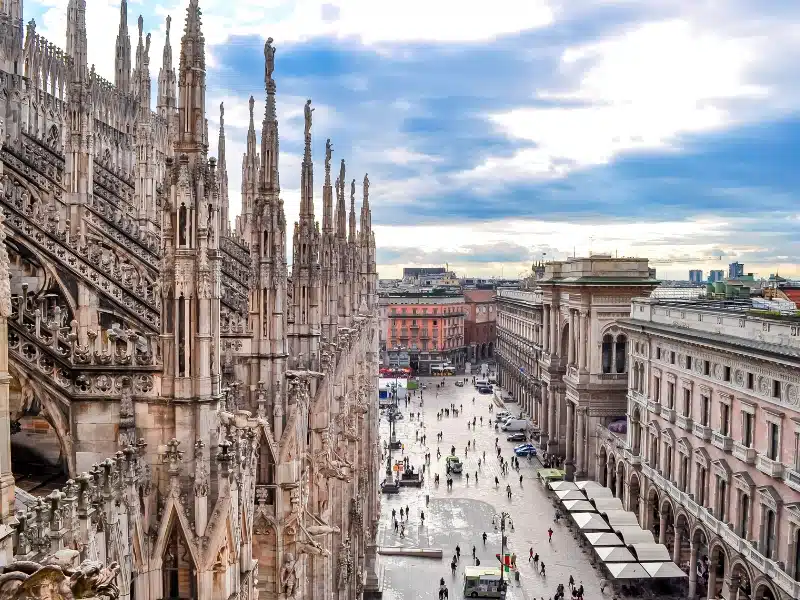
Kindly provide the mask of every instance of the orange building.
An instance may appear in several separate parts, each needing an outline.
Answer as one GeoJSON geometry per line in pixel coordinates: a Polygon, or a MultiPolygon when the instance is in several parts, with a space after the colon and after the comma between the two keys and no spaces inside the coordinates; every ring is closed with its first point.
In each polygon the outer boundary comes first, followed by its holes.
{"type": "Polygon", "coordinates": [[[463,295],[413,294],[401,294],[386,297],[387,306],[385,339],[387,353],[408,353],[411,368],[421,374],[430,374],[432,366],[450,364],[457,369],[463,367],[465,359],[464,327],[466,312],[465,301],[463,295]]]}

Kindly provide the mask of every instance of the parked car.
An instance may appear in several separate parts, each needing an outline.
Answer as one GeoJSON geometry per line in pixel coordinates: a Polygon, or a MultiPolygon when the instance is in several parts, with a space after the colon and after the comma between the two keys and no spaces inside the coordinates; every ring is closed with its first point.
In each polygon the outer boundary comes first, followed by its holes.
{"type": "Polygon", "coordinates": [[[464,382],[462,381],[456,381],[455,384],[458,387],[464,387],[464,382]]]}
{"type": "Polygon", "coordinates": [[[529,456],[536,456],[537,454],[536,448],[532,444],[528,443],[516,447],[514,450],[516,456],[526,457],[529,456]]]}
{"type": "Polygon", "coordinates": [[[493,393],[492,388],[487,386],[483,386],[478,388],[478,392],[482,394],[489,394],[493,393]]]}
{"type": "Polygon", "coordinates": [[[520,433],[515,433],[507,437],[507,441],[517,442],[520,441],[525,441],[527,436],[523,433],[519,432],[520,433]]]}
{"type": "Polygon", "coordinates": [[[495,421],[499,423],[501,423],[512,417],[512,416],[509,412],[505,411],[500,411],[495,414],[495,421]]]}
{"type": "Polygon", "coordinates": [[[451,455],[446,458],[446,463],[450,468],[451,473],[458,474],[462,473],[462,468],[463,466],[459,458],[451,455]]]}

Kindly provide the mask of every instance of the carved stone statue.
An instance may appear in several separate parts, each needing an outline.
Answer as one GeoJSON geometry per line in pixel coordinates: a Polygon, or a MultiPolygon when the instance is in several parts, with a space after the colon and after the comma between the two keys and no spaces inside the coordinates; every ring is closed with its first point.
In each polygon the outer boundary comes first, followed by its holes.
{"type": "Polygon", "coordinates": [[[330,164],[332,156],[332,147],[330,138],[328,138],[326,142],[325,166],[326,173],[330,172],[330,164]]]}
{"type": "Polygon", "coordinates": [[[116,583],[120,568],[117,562],[112,562],[106,567],[101,562],[87,560],[75,569],[69,568],[69,558],[63,560],[57,555],[51,555],[43,561],[44,565],[29,561],[13,562],[6,566],[0,581],[0,600],[71,600],[78,599],[103,600],[118,600],[119,592],[116,583]]]}
{"type": "Polygon", "coordinates": [[[283,565],[280,574],[280,584],[283,591],[287,598],[294,598],[299,590],[299,579],[297,573],[297,560],[290,551],[285,554],[283,565]]]}
{"type": "Polygon", "coordinates": [[[363,182],[363,192],[364,198],[368,197],[370,183],[368,178],[368,174],[365,174],[363,182]]]}
{"type": "Polygon", "coordinates": [[[308,99],[306,103],[304,108],[305,130],[305,135],[308,136],[310,135],[312,123],[312,114],[315,109],[311,107],[311,99],[308,99]]]}
{"type": "Polygon", "coordinates": [[[351,184],[351,204],[354,204],[355,198],[355,179],[352,179],[351,184]]]}
{"type": "Polygon", "coordinates": [[[338,456],[333,448],[332,437],[330,430],[322,431],[322,449],[318,451],[315,457],[315,463],[320,472],[328,478],[334,477],[344,481],[349,481],[352,477],[346,472],[352,467],[349,463],[338,456]]]}
{"type": "Polygon", "coordinates": [[[264,48],[265,62],[265,80],[271,80],[275,65],[275,48],[272,46],[273,38],[269,37],[266,41],[264,48]]]}

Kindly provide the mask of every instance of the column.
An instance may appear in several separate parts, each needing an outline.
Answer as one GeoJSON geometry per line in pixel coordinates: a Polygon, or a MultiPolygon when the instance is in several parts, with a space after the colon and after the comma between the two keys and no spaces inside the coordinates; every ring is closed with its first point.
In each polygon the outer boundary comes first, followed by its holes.
{"type": "Polygon", "coordinates": [[[673,542],[672,559],[676,564],[680,565],[680,556],[681,534],[682,534],[681,530],[676,527],[673,542]]]}
{"type": "Polygon", "coordinates": [[[689,574],[689,587],[688,596],[690,600],[694,600],[696,596],[697,572],[697,554],[698,552],[697,547],[692,540],[690,547],[689,574]]]}
{"type": "Polygon", "coordinates": [[[616,483],[616,497],[622,500],[624,487],[624,478],[625,478],[624,474],[620,477],[618,473],[616,483]]]}
{"type": "Polygon", "coordinates": [[[550,314],[550,353],[556,353],[558,346],[558,318],[557,320],[558,312],[557,307],[555,304],[551,307],[550,314]]]}
{"type": "Polygon", "coordinates": [[[667,527],[666,516],[661,512],[659,522],[659,533],[658,544],[666,544],[666,525],[667,527]]]}
{"type": "Polygon", "coordinates": [[[573,443],[574,441],[574,413],[575,405],[569,400],[567,400],[567,420],[566,443],[566,463],[572,463],[574,459],[573,443]]]}
{"type": "Polygon", "coordinates": [[[541,397],[542,406],[541,407],[539,428],[540,426],[540,447],[542,450],[546,450],[549,436],[549,425],[548,421],[549,407],[549,394],[548,390],[549,386],[546,384],[542,384],[541,397]]]}
{"type": "Polygon", "coordinates": [[[549,386],[549,411],[548,415],[549,419],[549,428],[548,451],[554,453],[557,451],[559,432],[557,422],[557,403],[556,393],[552,386],[549,386]]]}
{"type": "Polygon", "coordinates": [[[586,471],[584,460],[585,460],[585,455],[584,451],[585,443],[584,439],[585,435],[585,427],[586,409],[582,407],[578,407],[577,444],[577,458],[576,469],[577,473],[585,473],[586,471]]]}
{"type": "MultiPolygon", "coordinates": [[[[606,469],[606,486],[611,490],[611,486],[612,478],[614,473],[613,469],[613,465],[607,458],[606,469]]],[[[616,492],[615,488],[612,492],[616,492]]],[[[598,477],[599,479],[599,472],[598,477]]]]}
{"type": "Polygon", "coordinates": [[[718,559],[714,559],[712,551],[709,563],[708,591],[707,598],[709,600],[714,600],[716,597],[716,581],[717,561],[718,559]]]}
{"type": "Polygon", "coordinates": [[[576,324],[575,315],[575,311],[570,308],[569,315],[569,327],[568,350],[568,364],[571,365],[575,363],[575,353],[576,349],[575,336],[575,328],[576,324]]]}
{"type": "Polygon", "coordinates": [[[543,335],[542,344],[544,352],[549,352],[550,350],[549,342],[550,338],[549,329],[550,331],[550,306],[546,304],[543,307],[543,335]]]}
{"type": "Polygon", "coordinates": [[[586,357],[587,349],[586,334],[587,318],[583,311],[579,311],[578,318],[578,367],[581,372],[586,369],[586,357]]]}

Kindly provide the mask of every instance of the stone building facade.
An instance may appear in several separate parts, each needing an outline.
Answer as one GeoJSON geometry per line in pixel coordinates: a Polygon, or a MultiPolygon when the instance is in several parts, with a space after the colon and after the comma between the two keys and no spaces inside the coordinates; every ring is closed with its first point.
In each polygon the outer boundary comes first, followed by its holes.
{"type": "Polygon", "coordinates": [[[306,104],[301,210],[292,237],[293,268],[288,272],[286,221],[280,191],[274,48],[270,37],[265,46],[265,104],[259,152],[252,97],[247,147],[243,160],[242,214],[230,225],[223,106],[216,158],[209,156],[210,139],[207,122],[205,48],[198,0],[188,0],[177,70],[173,67],[169,16],[154,111],[151,107],[150,40],[140,16],[135,53],[131,51],[126,0],[122,0],[113,84],[98,75],[87,59],[86,0],[68,0],[66,50],[59,49],[36,33],[35,22],[23,23],[22,0],[0,3],[0,202],[5,223],[0,251],[0,455],[0,566],[15,560],[44,561],[55,552],[72,567],[85,560],[116,566],[120,598],[338,598],[359,598],[378,588],[374,532],[379,514],[376,380],[378,369],[377,279],[367,176],[363,176],[360,220],[355,209],[356,182],[351,180],[349,214],[345,202],[345,163],[332,186],[330,141],[325,156],[322,228],[315,222],[311,149],[312,107],[306,104]],[[17,497],[27,507],[16,511],[12,460],[14,423],[30,413],[45,417],[57,437],[69,481],[44,499],[17,497]]]}
{"type": "Polygon", "coordinates": [[[493,358],[496,344],[496,329],[497,307],[495,290],[464,290],[465,307],[464,340],[468,361],[477,362],[493,358]]]}
{"type": "Polygon", "coordinates": [[[620,496],[627,509],[637,513],[641,527],[653,530],[660,542],[671,548],[675,563],[693,565],[708,556],[708,578],[699,577],[695,568],[689,568],[689,597],[778,600],[800,597],[800,320],[752,311],[749,302],[702,300],[685,301],[642,298],[633,300],[628,317],[617,320],[617,326],[628,338],[628,427],[625,436],[598,426],[596,478],[620,496]]]}
{"type": "Polygon", "coordinates": [[[568,477],[591,475],[595,464],[590,458],[596,424],[607,422],[609,418],[625,414],[627,370],[626,337],[615,323],[616,319],[626,316],[630,298],[649,293],[659,283],[652,279],[646,259],[625,258],[619,259],[603,255],[588,257],[548,263],[534,293],[520,291],[500,294],[500,337],[506,340],[499,349],[501,386],[515,390],[522,405],[540,431],[540,442],[542,449],[565,458],[568,477]]]}

